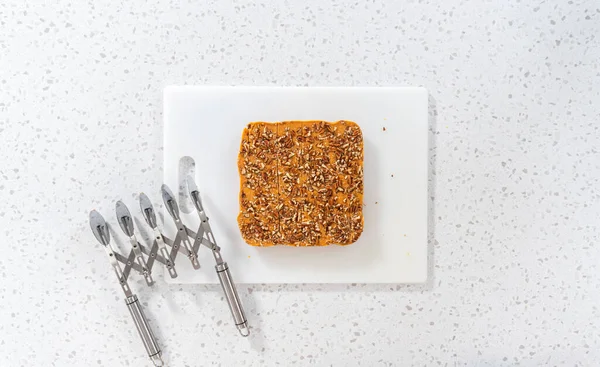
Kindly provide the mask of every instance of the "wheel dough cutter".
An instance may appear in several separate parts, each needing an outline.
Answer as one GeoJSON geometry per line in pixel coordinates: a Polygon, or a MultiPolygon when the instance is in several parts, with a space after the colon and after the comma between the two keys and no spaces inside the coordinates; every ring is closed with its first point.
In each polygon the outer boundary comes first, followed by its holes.
{"type": "Polygon", "coordinates": [[[132,249],[126,257],[111,247],[108,226],[102,215],[95,210],[90,213],[90,226],[95,237],[103,246],[109,258],[110,263],[118,279],[125,296],[125,301],[148,354],[155,366],[163,366],[160,349],[145,317],[138,298],[129,287],[127,280],[132,269],[141,274],[149,286],[153,284],[152,269],[154,264],[158,262],[165,266],[171,278],[177,278],[175,262],[178,252],[188,258],[194,269],[199,269],[198,252],[202,245],[211,250],[216,263],[215,269],[231,312],[235,325],[242,336],[249,336],[248,323],[227,263],[223,261],[220,248],[216,242],[200,197],[200,194],[193,179],[188,176],[187,183],[190,197],[200,218],[200,225],[195,233],[184,225],[179,214],[179,207],[171,190],[164,184],[161,189],[164,204],[177,229],[177,236],[172,240],[166,237],[158,227],[155,212],[150,199],[144,193],[140,193],[140,208],[145,221],[152,231],[153,239],[151,246],[145,246],[139,242],[135,234],[133,217],[125,204],[119,200],[116,204],[116,214],[119,225],[129,240],[132,249]]]}

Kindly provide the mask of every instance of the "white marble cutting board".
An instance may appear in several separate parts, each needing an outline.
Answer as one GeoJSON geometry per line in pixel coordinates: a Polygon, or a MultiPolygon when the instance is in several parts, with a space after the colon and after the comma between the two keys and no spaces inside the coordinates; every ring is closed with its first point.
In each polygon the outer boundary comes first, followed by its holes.
{"type": "MultiPolygon", "coordinates": [[[[428,146],[427,91],[422,88],[378,88],[228,87],[172,86],[164,90],[164,182],[176,191],[185,172],[180,173],[193,159],[195,176],[218,243],[237,283],[415,283],[427,281],[427,204],[428,146]],[[253,247],[243,243],[237,224],[239,180],[236,164],[242,130],[247,123],[253,121],[312,120],[337,121],[342,119],[355,121],[361,126],[364,138],[364,231],[359,240],[350,246],[334,246],[307,248],[280,246],[267,248],[253,247]]],[[[207,249],[202,249],[200,258],[203,269],[194,271],[188,261],[181,256],[177,261],[179,277],[175,279],[165,276],[167,283],[217,283],[212,256],[207,249]]],[[[189,201],[182,200],[183,220],[191,228],[196,228],[199,220],[189,201]]],[[[165,225],[168,236],[175,232],[174,227],[168,219],[165,225]]]]}

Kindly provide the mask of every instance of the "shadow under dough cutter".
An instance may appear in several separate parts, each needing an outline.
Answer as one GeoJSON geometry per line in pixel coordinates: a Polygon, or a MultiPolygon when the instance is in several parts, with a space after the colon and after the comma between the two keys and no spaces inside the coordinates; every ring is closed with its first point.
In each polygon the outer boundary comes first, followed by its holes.
{"type": "Polygon", "coordinates": [[[179,252],[188,257],[194,269],[199,269],[198,252],[202,245],[211,250],[216,263],[215,269],[236,326],[242,336],[249,336],[249,328],[241,302],[231,276],[227,263],[223,261],[219,247],[216,242],[201,200],[197,186],[191,177],[186,178],[189,194],[200,219],[199,229],[195,233],[184,225],[179,214],[178,205],[171,190],[164,184],[161,189],[162,197],[166,208],[177,228],[177,234],[174,240],[167,238],[158,227],[155,212],[150,200],[144,193],[140,193],[140,208],[145,221],[152,230],[153,236],[152,247],[145,247],[139,242],[135,234],[133,217],[125,204],[119,200],[116,204],[116,214],[119,225],[128,238],[132,248],[127,257],[114,250],[110,243],[110,236],[107,224],[101,214],[94,210],[90,214],[90,225],[94,235],[104,248],[125,295],[125,302],[128,307],[136,327],[148,354],[155,366],[163,366],[160,349],[146,319],[137,296],[132,293],[127,281],[131,268],[143,275],[147,285],[153,285],[152,268],[156,260],[166,267],[171,278],[176,278],[175,258],[179,252]],[[146,254],[147,260],[143,259],[146,254]],[[124,265],[122,269],[120,263],[124,265]]]}

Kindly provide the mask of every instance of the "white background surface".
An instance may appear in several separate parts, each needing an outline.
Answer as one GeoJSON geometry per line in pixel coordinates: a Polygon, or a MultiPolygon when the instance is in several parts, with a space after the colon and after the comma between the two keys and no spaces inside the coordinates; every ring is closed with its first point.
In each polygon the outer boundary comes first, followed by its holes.
{"type": "Polygon", "coordinates": [[[254,336],[246,341],[237,336],[218,287],[167,285],[161,282],[150,292],[138,277],[134,284],[171,366],[284,366],[515,365],[566,365],[595,366],[600,358],[599,310],[600,141],[599,8],[597,1],[447,1],[443,2],[289,1],[280,3],[212,1],[173,2],[163,1],[30,2],[11,0],[0,3],[0,230],[3,253],[0,259],[0,346],[3,366],[142,366],[148,363],[104,254],[88,230],[87,215],[92,207],[110,213],[118,197],[131,204],[139,190],[158,192],[161,176],[161,90],[169,84],[320,85],[413,85],[426,87],[430,94],[430,196],[432,203],[430,230],[431,280],[423,286],[333,285],[254,286],[240,288],[254,336]]]}
{"type": "MultiPolygon", "coordinates": [[[[195,164],[193,175],[201,193],[215,236],[238,283],[380,283],[424,283],[427,277],[428,147],[428,95],[424,88],[325,88],[167,87],[164,96],[164,183],[178,190],[182,219],[194,231],[200,223],[196,210],[185,210],[192,203],[186,194],[185,176],[189,173],[180,161],[192,159],[195,164]],[[247,124],[254,121],[316,120],[328,121],[351,120],[360,125],[364,142],[364,229],[358,240],[350,246],[323,246],[300,248],[287,246],[257,247],[247,245],[242,238],[238,226],[240,179],[237,163],[242,132],[247,124]]],[[[167,275],[166,281],[170,283],[220,283],[214,271],[197,271],[187,265],[178,267],[178,278],[172,279],[167,275]]],[[[198,258],[202,264],[215,264],[210,251],[201,251],[198,258]]],[[[167,220],[166,234],[174,239],[177,229],[172,220],[167,220]]]]}

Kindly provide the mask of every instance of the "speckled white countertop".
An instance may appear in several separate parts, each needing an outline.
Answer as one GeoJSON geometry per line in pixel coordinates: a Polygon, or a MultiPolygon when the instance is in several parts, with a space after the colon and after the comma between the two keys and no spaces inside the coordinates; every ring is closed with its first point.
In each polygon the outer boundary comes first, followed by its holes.
{"type": "Polygon", "coordinates": [[[529,365],[597,365],[600,355],[600,188],[600,4],[595,1],[367,1],[249,1],[93,1],[30,2],[11,0],[0,2],[0,242],[0,347],[3,366],[140,366],[149,365],[105,255],[89,231],[87,216],[92,207],[110,213],[117,198],[131,200],[138,191],[156,192],[161,182],[161,90],[168,84],[353,86],[406,85],[427,87],[430,93],[430,280],[425,286],[341,285],[244,286],[239,288],[254,332],[250,340],[236,335],[218,287],[157,285],[150,291],[136,275],[132,284],[144,304],[169,366],[342,366],[465,365],[474,366],[529,365]]]}

